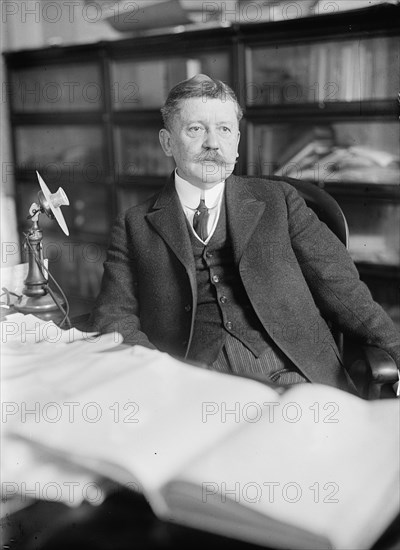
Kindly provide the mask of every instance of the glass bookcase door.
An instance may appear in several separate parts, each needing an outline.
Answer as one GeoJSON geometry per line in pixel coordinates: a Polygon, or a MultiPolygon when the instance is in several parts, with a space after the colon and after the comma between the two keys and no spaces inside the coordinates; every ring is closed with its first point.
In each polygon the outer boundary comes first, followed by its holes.
{"type": "Polygon", "coordinates": [[[400,266],[400,202],[395,203],[383,200],[363,200],[359,198],[347,197],[340,197],[340,205],[346,217],[349,227],[349,251],[354,261],[361,263],[373,264],[381,266],[400,266]]]}
{"type": "Polygon", "coordinates": [[[150,185],[129,185],[119,186],[118,193],[118,210],[121,212],[132,206],[134,206],[142,203],[159,191],[161,187],[160,185],[156,186],[150,185]]]}
{"type": "Polygon", "coordinates": [[[247,173],[254,175],[280,175],[310,181],[331,191],[342,208],[347,219],[351,236],[349,246],[350,253],[355,261],[377,265],[400,266],[400,202],[372,198],[379,197],[379,188],[397,189],[400,179],[400,162],[398,146],[400,139],[400,129],[397,122],[337,122],[313,125],[303,123],[251,124],[249,130],[247,173]]]}
{"type": "Polygon", "coordinates": [[[276,45],[248,48],[246,54],[246,102],[248,106],[325,102],[374,100],[396,98],[398,91],[398,72],[400,48],[398,37],[374,37],[357,40],[330,40],[290,45],[276,45]]]}
{"type": "Polygon", "coordinates": [[[249,129],[248,150],[248,173],[254,175],[281,175],[315,182],[320,184],[357,182],[368,184],[398,184],[400,179],[400,160],[399,156],[400,128],[397,122],[355,122],[347,121],[312,125],[304,123],[251,124],[249,129]]]}
{"type": "Polygon", "coordinates": [[[228,53],[210,53],[188,57],[172,57],[164,59],[134,60],[119,60],[114,62],[112,68],[111,94],[114,108],[119,110],[157,109],[162,106],[170,89],[177,83],[198,73],[204,73],[224,81],[230,81],[229,60],[228,53]]]}
{"type": "MultiPolygon", "coordinates": [[[[103,273],[103,265],[106,258],[106,247],[102,244],[95,241],[75,239],[69,239],[57,233],[52,234],[48,232],[44,235],[43,242],[43,256],[49,260],[49,270],[52,275],[61,285],[64,291],[67,291],[67,296],[70,304],[74,306],[74,312],[77,308],[75,301],[77,297],[79,304],[84,296],[86,300],[92,301],[96,298],[100,290],[101,281],[103,273]]],[[[86,306],[86,311],[89,306],[86,306]]]]}
{"type": "Polygon", "coordinates": [[[23,170],[34,169],[56,173],[72,174],[77,177],[100,179],[104,174],[104,146],[103,131],[100,126],[88,125],[22,125],[15,128],[17,168],[23,170]]]}
{"type": "Polygon", "coordinates": [[[76,63],[60,65],[49,65],[12,70],[11,75],[12,92],[11,97],[12,108],[15,112],[22,113],[86,111],[93,111],[100,110],[104,103],[104,92],[101,82],[101,76],[100,67],[95,63],[76,63]]]}
{"type": "Polygon", "coordinates": [[[166,176],[171,173],[175,166],[172,158],[165,155],[160,144],[158,134],[161,127],[161,120],[159,124],[153,124],[149,123],[143,126],[138,125],[126,126],[120,126],[115,128],[115,146],[117,166],[116,166],[119,176],[126,176],[130,177],[151,175],[156,176],[166,176]]]}

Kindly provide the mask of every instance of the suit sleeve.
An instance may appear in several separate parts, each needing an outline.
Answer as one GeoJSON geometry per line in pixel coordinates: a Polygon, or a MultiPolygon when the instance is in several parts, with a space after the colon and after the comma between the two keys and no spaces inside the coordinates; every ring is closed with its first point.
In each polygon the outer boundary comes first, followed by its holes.
{"type": "Polygon", "coordinates": [[[323,317],[336,325],[341,331],[362,343],[376,346],[385,349],[394,359],[399,368],[400,362],[400,336],[391,320],[379,304],[374,301],[368,287],[360,281],[358,272],[346,248],[306,204],[292,186],[287,192],[286,199],[288,211],[288,221],[292,247],[317,306],[323,317]]]}
{"type": "Polygon", "coordinates": [[[100,292],[90,317],[89,325],[91,329],[104,333],[115,331],[119,332],[124,338],[124,342],[133,345],[138,344],[152,349],[156,349],[145,334],[141,331],[139,315],[140,307],[137,296],[137,282],[135,274],[135,264],[130,251],[129,238],[124,215],[120,215],[117,219],[112,232],[110,245],[104,265],[104,272],[100,292]]]}

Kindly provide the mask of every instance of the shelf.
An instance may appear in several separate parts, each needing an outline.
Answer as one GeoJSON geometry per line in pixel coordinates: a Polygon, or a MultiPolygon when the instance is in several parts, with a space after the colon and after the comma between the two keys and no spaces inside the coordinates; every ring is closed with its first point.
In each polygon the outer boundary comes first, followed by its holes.
{"type": "Polygon", "coordinates": [[[388,184],[369,184],[350,182],[343,182],[339,183],[327,183],[324,185],[319,185],[331,194],[336,197],[342,196],[347,197],[353,197],[362,198],[362,200],[376,200],[389,201],[397,203],[400,203],[400,185],[388,184]]]}
{"type": "Polygon", "coordinates": [[[119,176],[118,182],[121,188],[129,188],[137,186],[158,188],[166,184],[169,174],[166,176],[150,176],[146,175],[138,177],[139,176],[127,176],[123,175],[119,176]]]}
{"type": "Polygon", "coordinates": [[[400,113],[399,104],[397,100],[391,99],[381,100],[359,102],[345,102],[341,101],[333,102],[307,103],[296,103],[276,104],[272,106],[246,106],[245,113],[248,122],[253,123],[274,122],[288,120],[309,121],[310,117],[317,121],[324,121],[359,120],[375,120],[398,121],[400,113]]]}
{"type": "Polygon", "coordinates": [[[400,267],[396,266],[382,265],[371,264],[364,262],[356,262],[357,269],[361,274],[386,279],[399,279],[400,275],[400,267]]]}
{"type": "MultiPolygon", "coordinates": [[[[280,41],[284,42],[313,41],[323,39],[329,40],[333,35],[338,40],[349,37],[368,34],[372,32],[387,35],[395,34],[400,30],[399,5],[384,4],[368,7],[363,9],[340,12],[335,12],[314,17],[307,17],[281,21],[275,21],[263,23],[250,23],[239,26],[240,37],[250,46],[263,45],[280,41]]],[[[335,5],[333,1],[332,6],[334,11],[335,5]]]]}
{"type": "Polygon", "coordinates": [[[162,118],[159,107],[158,109],[125,110],[123,111],[113,111],[112,115],[114,123],[123,126],[131,125],[132,123],[140,125],[144,125],[149,124],[153,125],[158,124],[160,128],[162,124],[162,118]]]}
{"type": "Polygon", "coordinates": [[[73,125],[104,124],[104,116],[103,112],[88,112],[82,113],[78,111],[71,111],[67,113],[62,112],[42,113],[13,113],[10,118],[11,124],[14,126],[27,125],[44,126],[53,124],[62,125],[73,125]]]}

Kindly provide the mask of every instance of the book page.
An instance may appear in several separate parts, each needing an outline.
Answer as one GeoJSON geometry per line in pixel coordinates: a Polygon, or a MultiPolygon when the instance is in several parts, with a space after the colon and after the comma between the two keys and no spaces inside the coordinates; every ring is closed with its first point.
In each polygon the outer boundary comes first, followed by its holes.
{"type": "Polygon", "coordinates": [[[269,404],[256,421],[243,424],[240,429],[231,434],[213,450],[209,449],[180,474],[178,478],[165,488],[166,498],[174,513],[173,518],[180,523],[184,523],[262,544],[298,548],[310,548],[308,539],[299,535],[299,530],[315,534],[316,540],[329,540],[334,548],[346,550],[369,548],[395,517],[399,508],[399,404],[397,400],[387,400],[368,402],[336,389],[318,385],[302,385],[289,389],[275,405],[269,404]],[[282,536],[282,522],[295,529],[295,540],[289,540],[291,529],[282,536]],[[270,520],[276,520],[277,534],[270,520]]]}
{"type": "MultiPolygon", "coordinates": [[[[165,506],[158,496],[158,488],[207,447],[213,447],[226,434],[236,430],[243,420],[241,413],[249,402],[259,403],[276,398],[276,391],[255,381],[213,372],[178,361],[166,354],[137,346],[96,353],[96,341],[54,345],[45,342],[34,346],[35,353],[30,353],[30,349],[10,349],[7,357],[9,364],[3,387],[3,397],[8,404],[3,426],[8,441],[25,441],[30,447],[35,446],[39,454],[49,453],[56,457],[89,468],[94,472],[122,483],[138,483],[156,510],[165,506]],[[234,414],[235,423],[221,422],[221,414],[234,414]],[[226,410],[225,403],[236,403],[233,413],[226,410]]],[[[114,335],[104,335],[99,341],[101,351],[103,339],[110,340],[114,335]]],[[[12,461],[20,463],[23,457],[11,456],[12,461]]],[[[19,469],[18,476],[23,478],[23,470],[19,469]]],[[[27,462],[25,472],[30,468],[27,462]]]]}

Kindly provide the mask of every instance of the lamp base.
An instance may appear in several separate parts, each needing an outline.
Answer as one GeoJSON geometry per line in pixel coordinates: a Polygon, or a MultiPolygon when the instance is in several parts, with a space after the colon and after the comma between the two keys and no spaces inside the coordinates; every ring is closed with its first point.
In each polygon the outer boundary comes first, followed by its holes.
{"type": "MultiPolygon", "coordinates": [[[[59,309],[56,303],[50,294],[46,292],[46,294],[39,296],[30,296],[22,295],[19,299],[14,305],[14,309],[19,312],[26,314],[38,314],[50,312],[54,311],[59,309]]],[[[57,300],[64,308],[65,302],[60,296],[55,293],[57,300]]]]}

